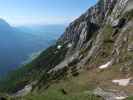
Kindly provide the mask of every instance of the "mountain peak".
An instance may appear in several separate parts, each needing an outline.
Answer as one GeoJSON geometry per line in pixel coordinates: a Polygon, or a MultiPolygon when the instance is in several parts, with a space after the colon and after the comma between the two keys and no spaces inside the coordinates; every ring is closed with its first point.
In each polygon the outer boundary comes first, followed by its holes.
{"type": "Polygon", "coordinates": [[[10,26],[4,19],[0,18],[0,24],[2,25],[6,25],[10,26]]]}
{"type": "Polygon", "coordinates": [[[7,23],[9,22],[7,22],[3,19],[0,18],[0,29],[1,31],[5,31],[12,30],[11,26],[7,23]]]}

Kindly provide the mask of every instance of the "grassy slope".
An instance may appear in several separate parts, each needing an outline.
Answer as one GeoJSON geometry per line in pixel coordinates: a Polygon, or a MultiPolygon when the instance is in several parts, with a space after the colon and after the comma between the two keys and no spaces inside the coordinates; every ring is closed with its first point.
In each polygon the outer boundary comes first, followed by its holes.
{"type": "MultiPolygon", "coordinates": [[[[97,87],[99,87],[103,89],[108,90],[112,89],[120,91],[125,91],[130,94],[133,90],[133,87],[131,86],[121,87],[123,86],[114,85],[112,82],[113,79],[120,78],[124,78],[125,75],[119,71],[121,65],[119,63],[118,65],[114,65],[109,68],[108,68],[104,70],[100,70],[97,68],[92,69],[87,71],[84,71],[79,74],[79,76],[75,77],[70,76],[62,80],[54,81],[52,83],[48,89],[44,89],[43,87],[39,90],[36,89],[31,93],[24,97],[23,96],[23,100],[103,100],[103,99],[96,96],[92,95],[92,90],[96,88],[97,87]],[[63,90],[67,93],[65,94],[63,94],[62,90],[63,90]]],[[[13,100],[21,100],[21,98],[17,98],[13,100]]],[[[131,75],[133,74],[131,73],[130,73],[131,75]]],[[[128,99],[131,100],[133,99],[128,99]]]]}
{"type": "MultiPolygon", "coordinates": [[[[47,89],[43,89],[43,88],[42,86],[41,90],[35,90],[31,93],[24,97],[23,96],[23,100],[103,100],[102,98],[92,95],[90,91],[95,87],[95,84],[91,83],[89,83],[88,72],[82,72],[79,76],[75,77],[73,77],[65,78],[64,80],[60,80],[55,83],[54,83],[47,89]],[[62,90],[63,90],[67,93],[65,94],[63,94],[62,90]]],[[[21,98],[16,98],[16,100],[21,100],[21,98]]]]}

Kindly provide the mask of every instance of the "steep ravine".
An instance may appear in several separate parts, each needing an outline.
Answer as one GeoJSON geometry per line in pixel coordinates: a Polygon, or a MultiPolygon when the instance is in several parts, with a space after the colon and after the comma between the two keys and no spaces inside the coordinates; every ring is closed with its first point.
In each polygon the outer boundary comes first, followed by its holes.
{"type": "MultiPolygon", "coordinates": [[[[59,39],[56,44],[52,46],[42,53],[41,52],[40,56],[25,66],[25,70],[20,73],[22,73],[20,77],[19,82],[15,77],[15,81],[17,81],[17,84],[24,87],[17,92],[15,96],[16,100],[21,100],[19,96],[22,96],[19,93],[25,94],[22,100],[121,100],[126,99],[130,96],[133,96],[133,51],[133,4],[132,0],[99,0],[97,4],[89,9],[83,14],[69,25],[63,35],[59,39]],[[28,95],[24,93],[27,87],[31,87],[28,95]]],[[[15,74],[10,78],[14,78],[15,74]]],[[[16,87],[16,84],[12,85],[16,87]]]]}

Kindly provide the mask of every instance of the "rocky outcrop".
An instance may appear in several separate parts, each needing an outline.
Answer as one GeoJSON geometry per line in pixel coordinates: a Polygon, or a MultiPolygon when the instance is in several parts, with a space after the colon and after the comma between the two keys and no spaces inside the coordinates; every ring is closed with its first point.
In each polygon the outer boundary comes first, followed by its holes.
{"type": "Polygon", "coordinates": [[[95,92],[93,93],[102,97],[106,100],[124,100],[129,96],[127,94],[122,91],[115,91],[117,90],[111,91],[106,91],[100,88],[96,88],[93,92],[95,92]]]}
{"type": "Polygon", "coordinates": [[[32,82],[32,83],[25,86],[24,87],[23,89],[19,90],[15,93],[10,96],[15,97],[22,97],[26,95],[32,91],[34,85],[37,84],[37,81],[36,81],[32,82]]]}
{"type": "Polygon", "coordinates": [[[79,47],[80,47],[91,38],[93,34],[97,31],[98,31],[98,30],[102,24],[103,24],[104,20],[108,14],[109,12],[109,10],[111,10],[115,4],[116,0],[99,0],[97,4],[89,9],[77,19],[74,21],[69,25],[64,33],[59,40],[60,41],[64,41],[62,42],[67,41],[74,42],[76,44],[77,42],[79,47]]]}

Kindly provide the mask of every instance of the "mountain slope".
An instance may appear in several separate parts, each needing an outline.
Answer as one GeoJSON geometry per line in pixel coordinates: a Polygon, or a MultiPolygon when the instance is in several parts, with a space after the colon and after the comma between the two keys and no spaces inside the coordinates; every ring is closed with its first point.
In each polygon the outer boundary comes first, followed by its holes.
{"type": "MultiPolygon", "coordinates": [[[[20,83],[16,85],[25,89],[27,85],[31,87],[32,89],[31,93],[27,96],[23,95],[23,99],[26,100],[30,99],[33,100],[34,96],[38,99],[42,100],[46,97],[48,98],[45,100],[54,100],[57,94],[60,97],[57,100],[60,98],[63,100],[78,100],[75,98],[82,95],[80,100],[84,100],[85,97],[89,100],[101,100],[102,98],[106,100],[116,100],[120,98],[125,98],[129,96],[132,96],[132,92],[133,88],[132,83],[133,71],[132,73],[133,59],[133,8],[130,6],[133,0],[99,0],[97,4],[88,10],[76,20],[70,24],[64,33],[59,39],[56,44],[52,46],[43,52],[34,60],[29,64],[24,67],[24,71],[22,71],[23,75],[17,76],[17,78],[20,77],[20,79],[15,78],[15,82],[20,83]],[[96,95],[93,99],[85,96],[93,94],[96,95]],[[36,84],[30,84],[34,82],[36,84]],[[68,99],[63,98],[68,97],[68,99]],[[53,98],[49,97],[53,96],[53,98]]],[[[13,84],[12,89],[18,90],[20,89],[13,87],[17,84],[13,84]]],[[[11,79],[14,79],[15,74],[10,76],[11,79]]],[[[21,95],[18,91],[15,96],[21,95]]]]}

